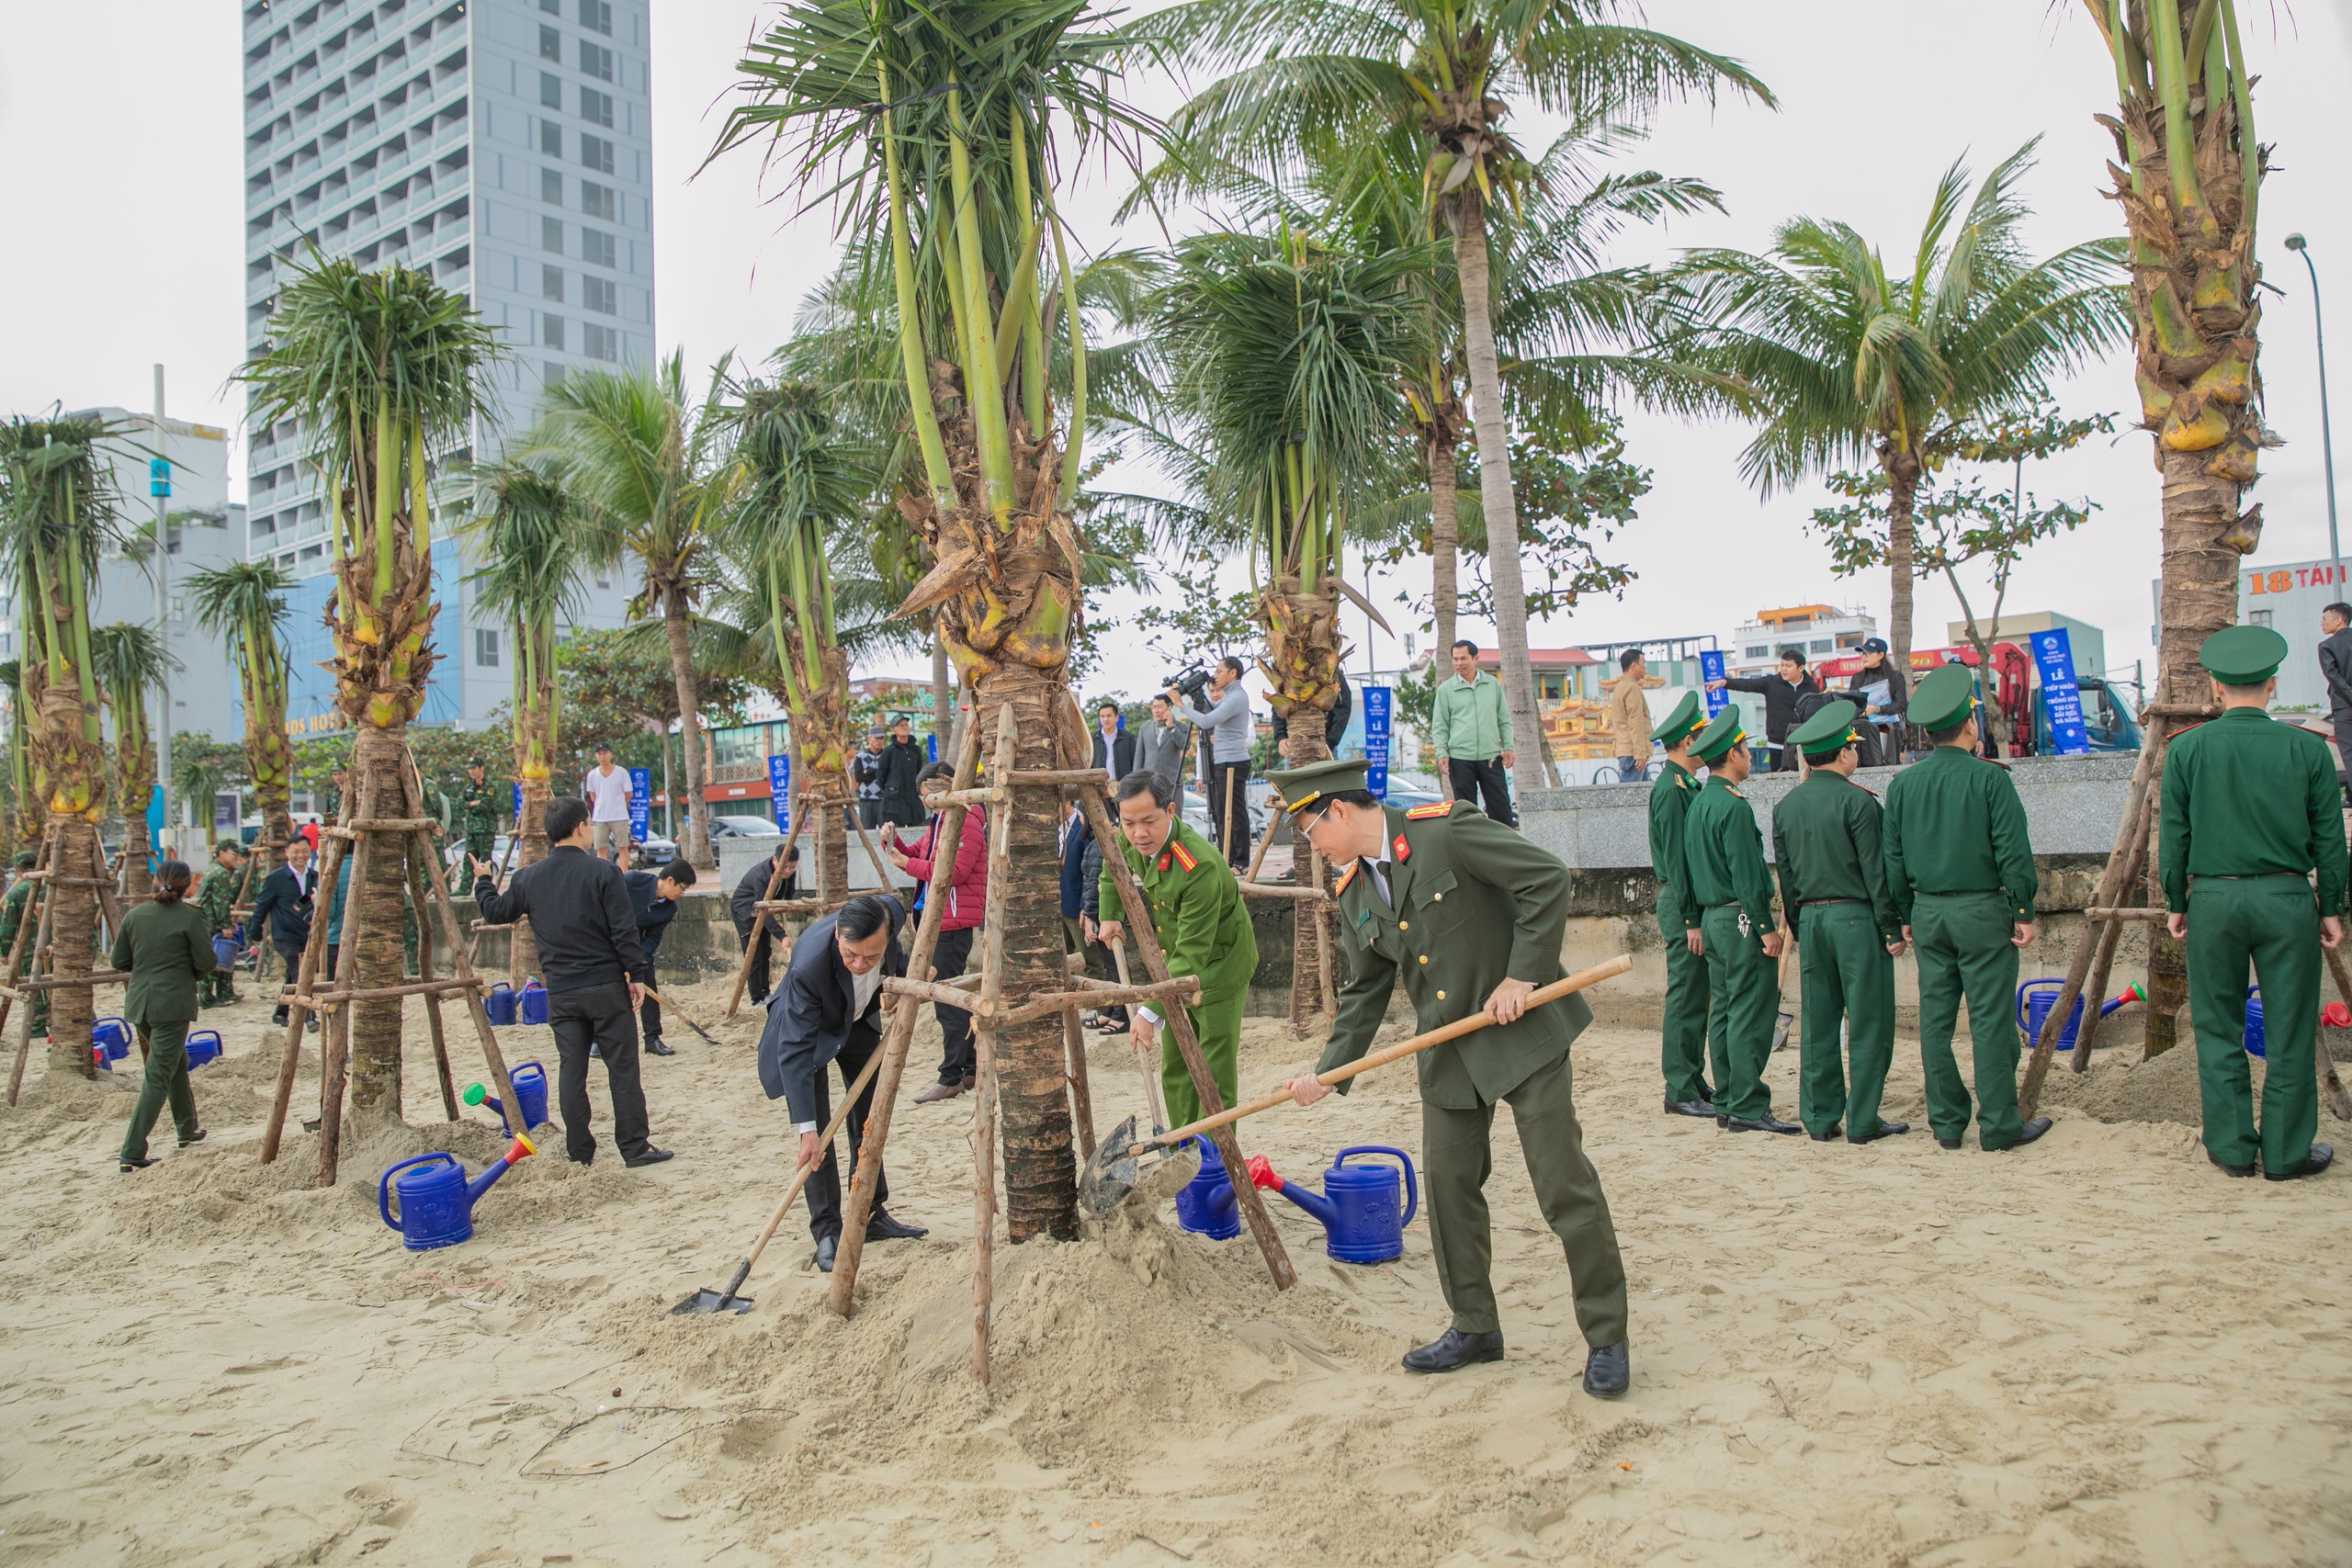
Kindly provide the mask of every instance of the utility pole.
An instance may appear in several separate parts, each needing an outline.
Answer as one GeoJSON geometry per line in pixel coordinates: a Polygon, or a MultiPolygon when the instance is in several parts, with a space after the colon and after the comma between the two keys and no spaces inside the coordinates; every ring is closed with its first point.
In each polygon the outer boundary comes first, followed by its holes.
{"type": "MultiPolygon", "coordinates": [[[[173,827],[171,740],[173,712],[169,670],[171,651],[171,612],[168,521],[170,487],[168,460],[151,484],[156,513],[155,541],[157,621],[165,658],[159,672],[161,711],[156,728],[158,786],[162,793],[164,827],[173,827]]],[[[153,423],[156,457],[161,460],[165,451],[165,393],[164,367],[160,363],[153,365],[153,423]]],[[[146,803],[140,802],[136,807],[143,813],[146,803]]]]}
{"type": "Polygon", "coordinates": [[[2336,503],[2320,294],[2315,266],[2309,255],[2305,237],[2298,231],[2285,236],[2286,247],[2302,256],[2311,278],[2313,293],[2314,333],[2317,350],[2324,467],[2333,570],[2332,581],[2341,595],[2344,585],[2344,571],[2338,535],[2336,503]]]}

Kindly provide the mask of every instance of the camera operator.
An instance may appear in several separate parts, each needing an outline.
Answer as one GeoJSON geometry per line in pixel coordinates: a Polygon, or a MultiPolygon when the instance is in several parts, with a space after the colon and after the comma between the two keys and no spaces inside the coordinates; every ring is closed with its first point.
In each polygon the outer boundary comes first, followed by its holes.
{"type": "Polygon", "coordinates": [[[1167,690],[1171,703],[1181,700],[1184,685],[1192,685],[1192,704],[1201,716],[1195,721],[1209,751],[1210,770],[1201,782],[1213,822],[1218,824],[1217,843],[1229,864],[1237,868],[1247,866],[1250,847],[1246,784],[1249,779],[1253,728],[1240,660],[1229,655],[1222,657],[1206,671],[1205,687],[1192,682],[1171,682],[1167,690]]]}

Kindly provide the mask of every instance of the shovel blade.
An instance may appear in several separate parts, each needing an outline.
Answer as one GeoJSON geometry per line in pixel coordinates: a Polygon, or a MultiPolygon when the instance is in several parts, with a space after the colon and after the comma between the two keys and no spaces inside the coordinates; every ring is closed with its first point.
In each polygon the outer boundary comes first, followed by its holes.
{"type": "Polygon", "coordinates": [[[1080,1207],[1096,1219],[1104,1217],[1141,1194],[1146,1203],[1154,1205],[1190,1181],[1198,1169],[1198,1156],[1190,1140],[1174,1150],[1152,1142],[1136,1148],[1136,1121],[1132,1115],[1114,1126],[1100,1142],[1080,1174],[1078,1191],[1080,1207]]]}
{"type": "Polygon", "coordinates": [[[716,1290],[702,1289],[683,1300],[671,1309],[669,1315],[700,1315],[729,1311],[739,1314],[747,1313],[754,1303],[751,1298],[739,1295],[730,1296],[716,1290]]]}

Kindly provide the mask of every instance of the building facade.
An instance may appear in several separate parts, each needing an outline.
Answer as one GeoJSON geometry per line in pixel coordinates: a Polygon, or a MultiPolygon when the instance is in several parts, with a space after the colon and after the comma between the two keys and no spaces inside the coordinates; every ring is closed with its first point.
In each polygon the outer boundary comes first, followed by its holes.
{"type": "Polygon", "coordinates": [[[1754,619],[1736,627],[1725,646],[1728,674],[1742,677],[1767,675],[1776,671],[1781,650],[1791,646],[1804,650],[1809,665],[1856,649],[1867,638],[1879,635],[1875,618],[1865,610],[1816,604],[1758,611],[1754,619]]]}
{"type": "MultiPolygon", "coordinates": [[[[444,473],[477,457],[488,462],[537,414],[546,389],[579,369],[654,358],[649,17],[645,0],[250,0],[243,11],[248,346],[260,352],[279,288],[317,251],[372,267],[401,263],[469,297],[509,351],[491,372],[491,410],[459,447],[433,455],[444,473]]],[[[250,433],[247,553],[274,559],[297,578],[289,726],[299,736],[337,727],[322,621],[331,555],[324,501],[301,434],[288,423],[250,433]]],[[[421,722],[481,727],[512,690],[506,626],[477,607],[451,531],[460,487],[435,485],[443,519],[431,551],[441,601],[432,639],[440,656],[421,722]]],[[[628,585],[610,577],[588,584],[579,626],[619,625],[628,585]]]]}
{"type": "MultiPolygon", "coordinates": [[[[2327,713],[2330,702],[2317,663],[2320,611],[2330,603],[2352,602],[2352,595],[2333,559],[2320,559],[2258,566],[2243,563],[2238,575],[2238,624],[2267,626],[2286,638],[2291,651],[2279,671],[2275,708],[2327,713]]],[[[2152,581],[2152,643],[2160,643],[2162,581],[2152,581]]],[[[2352,573],[2351,557],[2345,571],[2352,573]]]]}

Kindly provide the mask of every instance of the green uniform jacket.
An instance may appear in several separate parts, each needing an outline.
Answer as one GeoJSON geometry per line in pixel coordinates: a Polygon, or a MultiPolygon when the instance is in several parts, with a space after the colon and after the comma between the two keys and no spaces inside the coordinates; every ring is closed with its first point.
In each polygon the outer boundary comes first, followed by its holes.
{"type": "Polygon", "coordinates": [[[238,874],[216,862],[203,876],[196,902],[209,932],[222,932],[233,926],[233,899],[238,874]]]}
{"type": "MultiPolygon", "coordinates": [[[[4,961],[7,947],[13,943],[24,917],[31,890],[37,885],[21,876],[8,891],[4,901],[0,901],[0,961],[4,961]]],[[[27,972],[31,972],[28,961],[25,965],[27,972]]]]}
{"type": "Polygon", "coordinates": [[[1781,801],[1774,812],[1775,857],[1783,908],[1793,921],[1801,905],[1822,900],[1849,899],[1868,904],[1883,942],[1899,941],[1901,926],[1886,883],[1882,829],[1883,808],[1873,792],[1833,772],[1815,769],[1781,801]]]}
{"type": "Polygon", "coordinates": [[[1901,771],[1889,786],[1883,818],[1885,874],[1899,921],[1910,924],[1914,895],[2002,891],[2013,921],[2031,922],[2038,883],[2024,810],[2007,768],[1951,746],[1939,746],[1925,760],[1901,771]]]}
{"type": "Polygon", "coordinates": [[[1777,929],[1771,913],[1771,882],[1761,852],[1761,837],[1751,805],[1736,787],[1712,773],[1690,807],[1685,826],[1685,862],[1689,890],[1698,910],[1736,902],[1748,918],[1753,934],[1770,932],[1777,929]]]}
{"type": "Polygon", "coordinates": [[[478,785],[469,782],[461,793],[459,801],[464,834],[495,834],[500,818],[498,793],[488,782],[478,785]]]}
{"type": "MultiPolygon", "coordinates": [[[[1369,870],[1359,861],[1342,875],[1338,901],[1352,976],[1339,999],[1334,1031],[1317,1067],[1322,1073],[1363,1056],[1383,1020],[1400,968],[1422,1032],[1471,1016],[1506,977],[1543,986],[1564,976],[1561,957],[1571,884],[1566,865],[1463,800],[1444,808],[1386,809],[1392,903],[1383,901],[1369,870]]],[[[1583,996],[1574,995],[1530,1010],[1510,1025],[1494,1025],[1417,1055],[1421,1098],[1441,1110],[1474,1110],[1496,1100],[1565,1055],[1592,1017],[1583,996]]]]}
{"type": "Polygon", "coordinates": [[[2262,708],[2232,709],[2172,739],[2165,758],[2159,864],[2167,909],[2186,914],[2190,877],[2317,874],[2318,908],[2323,916],[2344,916],[2346,904],[2346,847],[2335,769],[2324,741],[2298,727],[2275,721],[2262,708]]]}
{"type": "MultiPolygon", "coordinates": [[[[1222,854],[1180,818],[1172,823],[1168,840],[1148,863],[1123,833],[1117,835],[1119,850],[1139,883],[1172,979],[1197,976],[1203,988],[1194,1007],[1206,1007],[1243,993],[1259,963],[1254,934],[1237,877],[1222,854]]],[[[1098,885],[1099,918],[1124,922],[1126,917],[1107,863],[1098,885]]]]}
{"type": "Polygon", "coordinates": [[[1690,894],[1685,852],[1688,815],[1702,788],[1692,774],[1668,760],[1653,785],[1648,804],[1648,835],[1654,872],[1660,883],[1660,914],[1678,919],[1685,931],[1698,928],[1700,911],[1690,894]]]}
{"type": "Polygon", "coordinates": [[[216,966],[203,912],[182,901],[170,903],[151,902],[136,906],[124,916],[109,956],[115,971],[129,973],[124,1017],[140,1025],[191,1021],[198,1016],[197,984],[216,966]]]}

